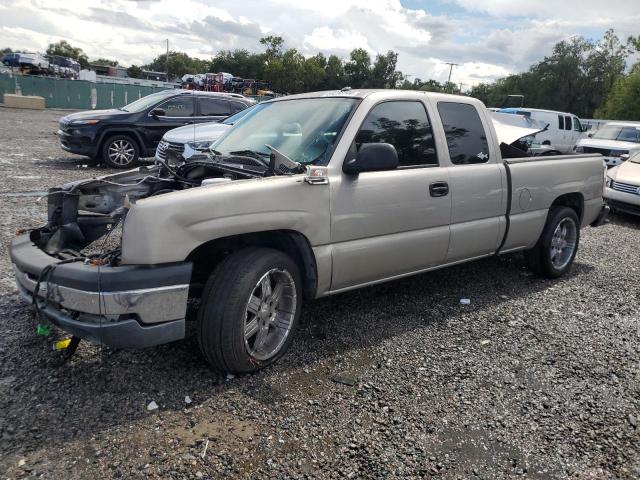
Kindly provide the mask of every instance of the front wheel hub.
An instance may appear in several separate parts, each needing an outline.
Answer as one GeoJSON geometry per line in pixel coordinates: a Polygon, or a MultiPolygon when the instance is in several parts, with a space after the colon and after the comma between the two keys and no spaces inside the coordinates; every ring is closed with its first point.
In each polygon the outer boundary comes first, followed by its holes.
{"type": "Polygon", "coordinates": [[[295,283],[291,274],[285,269],[273,268],[264,274],[259,280],[250,294],[245,311],[244,328],[244,341],[247,352],[254,360],[266,361],[272,358],[280,352],[290,334],[294,319],[298,300],[295,283]]]}

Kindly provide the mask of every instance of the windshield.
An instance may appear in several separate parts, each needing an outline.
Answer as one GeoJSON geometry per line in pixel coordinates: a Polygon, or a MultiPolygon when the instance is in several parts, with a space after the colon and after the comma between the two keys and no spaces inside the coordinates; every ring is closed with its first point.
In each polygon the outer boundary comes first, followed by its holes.
{"type": "Polygon", "coordinates": [[[269,155],[270,151],[266,144],[271,145],[292,160],[304,164],[327,165],[332,148],[347,119],[359,100],[351,98],[309,98],[305,99],[288,100],[261,104],[252,109],[250,115],[231,129],[212,146],[213,153],[227,155],[240,151],[251,151],[269,155]]]}
{"type": "Polygon", "coordinates": [[[254,105],[238,112],[228,117],[221,122],[222,124],[231,125],[232,125],[238,121],[254,109],[256,106],[254,105]]]}
{"type": "Polygon", "coordinates": [[[165,90],[165,91],[154,93],[139,99],[121,108],[121,110],[134,113],[143,111],[152,106],[156,103],[163,99],[176,93],[171,90],[165,90]]]}
{"type": "Polygon", "coordinates": [[[640,143],[640,124],[636,127],[630,127],[611,125],[605,125],[599,129],[594,133],[592,138],[599,139],[614,140],[638,143],[640,143]]]}

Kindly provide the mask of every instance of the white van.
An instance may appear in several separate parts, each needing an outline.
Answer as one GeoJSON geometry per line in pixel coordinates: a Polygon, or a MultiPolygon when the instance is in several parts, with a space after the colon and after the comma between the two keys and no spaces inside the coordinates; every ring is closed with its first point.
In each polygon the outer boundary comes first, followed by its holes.
{"type": "Polygon", "coordinates": [[[577,116],[569,113],[547,110],[528,108],[503,108],[498,112],[507,113],[518,114],[527,116],[534,120],[542,122],[548,125],[547,130],[536,134],[536,140],[545,145],[550,145],[555,149],[565,154],[569,154],[574,153],[574,147],[579,140],[584,137],[584,129],[577,116]]]}

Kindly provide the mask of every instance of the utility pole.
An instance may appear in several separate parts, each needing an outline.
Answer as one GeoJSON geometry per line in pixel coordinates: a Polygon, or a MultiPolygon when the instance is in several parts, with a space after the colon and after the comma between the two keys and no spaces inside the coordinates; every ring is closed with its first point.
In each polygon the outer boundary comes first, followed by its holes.
{"type": "Polygon", "coordinates": [[[450,66],[450,69],[447,83],[450,83],[452,74],[452,70],[454,66],[458,66],[459,64],[448,62],[444,62],[442,63],[446,64],[450,66]]]}
{"type": "Polygon", "coordinates": [[[165,57],[166,63],[166,81],[169,82],[169,39],[166,39],[166,47],[167,45],[166,54],[166,59],[165,57]]]}

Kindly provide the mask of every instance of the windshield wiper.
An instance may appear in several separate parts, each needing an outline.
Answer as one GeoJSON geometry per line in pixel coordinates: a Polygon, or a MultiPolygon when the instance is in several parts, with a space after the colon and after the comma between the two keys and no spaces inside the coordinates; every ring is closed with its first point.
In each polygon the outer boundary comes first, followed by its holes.
{"type": "Polygon", "coordinates": [[[262,157],[269,157],[270,155],[269,153],[252,150],[239,150],[237,151],[232,151],[228,153],[231,155],[239,155],[255,157],[255,158],[262,159],[262,157]]]}

